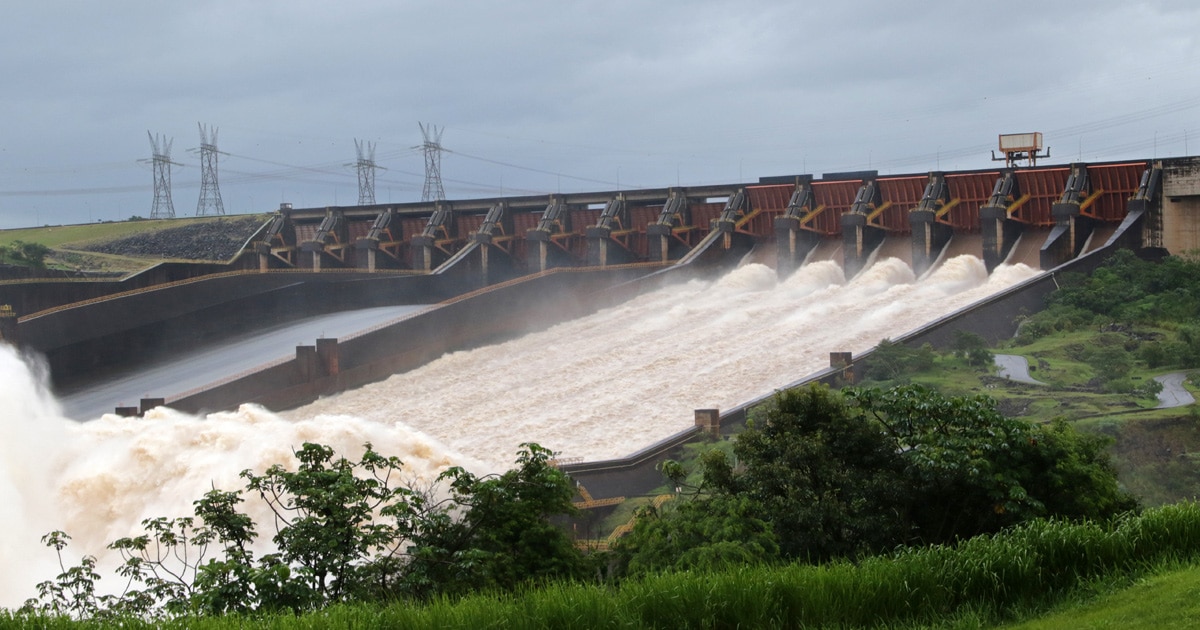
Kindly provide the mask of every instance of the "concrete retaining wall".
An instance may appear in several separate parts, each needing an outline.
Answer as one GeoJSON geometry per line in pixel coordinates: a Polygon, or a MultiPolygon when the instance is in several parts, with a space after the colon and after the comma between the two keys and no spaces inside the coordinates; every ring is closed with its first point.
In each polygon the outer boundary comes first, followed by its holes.
{"type": "Polygon", "coordinates": [[[615,303],[617,297],[602,290],[645,273],[645,265],[602,269],[557,269],[466,294],[386,326],[330,345],[326,352],[336,353],[332,364],[319,355],[320,349],[310,352],[300,348],[296,360],[263,369],[201,391],[166,401],[170,407],[194,413],[232,408],[247,401],[278,410],[303,405],[321,396],[384,379],[388,376],[414,368],[448,352],[472,348],[493,341],[534,331],[615,303]],[[316,366],[305,364],[315,356],[316,366]]]}
{"type": "Polygon", "coordinates": [[[117,279],[106,279],[98,280],[81,278],[59,279],[32,279],[25,281],[0,283],[0,304],[11,305],[18,316],[24,316],[65,305],[159,285],[212,275],[257,268],[253,257],[244,255],[229,263],[198,263],[168,262],[155,265],[145,270],[117,279]]]}
{"type": "Polygon", "coordinates": [[[55,387],[68,387],[96,371],[134,363],[196,347],[200,344],[253,329],[335,311],[388,305],[434,303],[449,297],[443,283],[424,275],[397,275],[369,274],[352,270],[345,272],[313,273],[248,273],[218,276],[162,286],[70,307],[25,319],[18,324],[17,337],[23,347],[45,355],[55,387]]]}

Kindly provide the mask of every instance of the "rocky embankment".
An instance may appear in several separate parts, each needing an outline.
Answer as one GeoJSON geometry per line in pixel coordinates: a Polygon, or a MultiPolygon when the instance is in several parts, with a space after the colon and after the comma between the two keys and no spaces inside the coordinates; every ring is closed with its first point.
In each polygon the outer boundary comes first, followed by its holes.
{"type": "Polygon", "coordinates": [[[77,248],[86,251],[117,255],[189,260],[224,261],[231,259],[262,224],[262,217],[250,216],[207,221],[134,235],[98,244],[77,248]]]}

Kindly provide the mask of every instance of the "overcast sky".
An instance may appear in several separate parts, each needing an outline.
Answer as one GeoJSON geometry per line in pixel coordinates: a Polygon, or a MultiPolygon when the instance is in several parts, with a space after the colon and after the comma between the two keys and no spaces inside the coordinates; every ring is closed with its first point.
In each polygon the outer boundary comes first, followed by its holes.
{"type": "Polygon", "coordinates": [[[220,191],[228,214],[270,211],[286,200],[298,208],[357,203],[355,138],[375,144],[377,202],[419,201],[425,175],[418,121],[442,127],[442,174],[447,198],[746,182],[763,176],[873,169],[888,174],[989,167],[999,133],[1042,131],[1055,163],[1200,154],[1200,2],[1180,1],[1000,2],[936,1],[655,1],[360,2],[240,0],[61,2],[8,2],[0,27],[0,228],[127,219],[151,214],[154,185],[148,132],[172,141],[172,194],[177,217],[195,214],[200,191],[199,122],[218,129],[220,191]]]}

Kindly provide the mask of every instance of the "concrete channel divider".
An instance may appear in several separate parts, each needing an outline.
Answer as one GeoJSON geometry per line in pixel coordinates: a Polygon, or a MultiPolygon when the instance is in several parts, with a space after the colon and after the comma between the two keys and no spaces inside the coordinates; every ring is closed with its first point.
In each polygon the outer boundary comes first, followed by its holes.
{"type": "Polygon", "coordinates": [[[619,301],[621,296],[604,290],[643,274],[657,265],[628,265],[604,268],[560,268],[528,276],[459,296],[386,324],[342,339],[321,339],[312,346],[298,346],[297,357],[166,401],[171,408],[193,413],[230,409],[241,403],[256,403],[277,410],[299,406],[325,396],[387,378],[393,374],[413,369],[448,352],[466,349],[548,327],[566,318],[576,317],[619,301]]]}

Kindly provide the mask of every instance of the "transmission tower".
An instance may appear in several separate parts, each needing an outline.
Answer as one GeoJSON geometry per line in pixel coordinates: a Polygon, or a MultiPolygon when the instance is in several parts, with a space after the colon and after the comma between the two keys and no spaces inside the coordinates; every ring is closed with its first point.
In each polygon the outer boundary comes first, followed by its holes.
{"type": "Polygon", "coordinates": [[[423,150],[425,161],[425,179],[422,194],[422,201],[434,201],[443,200],[445,196],[440,170],[441,154],[443,150],[440,141],[444,128],[439,128],[431,124],[427,125],[419,123],[423,138],[423,144],[419,147],[423,150]]]}
{"type": "Polygon", "coordinates": [[[152,160],[141,160],[152,163],[154,180],[154,198],[150,219],[174,218],[175,214],[171,194],[171,166],[180,164],[171,161],[170,156],[171,147],[173,140],[147,132],[152,148],[152,160]]]}
{"type": "Polygon", "coordinates": [[[345,165],[356,167],[358,178],[358,188],[359,192],[358,205],[376,205],[375,190],[375,170],[381,168],[374,162],[375,144],[367,141],[360,141],[355,139],[357,162],[345,165]]]}
{"type": "Polygon", "coordinates": [[[218,155],[224,153],[217,149],[217,135],[218,131],[215,127],[210,130],[205,125],[198,123],[201,140],[200,148],[189,150],[199,153],[201,164],[201,189],[196,211],[196,216],[215,215],[224,215],[225,211],[218,183],[218,155]]]}

